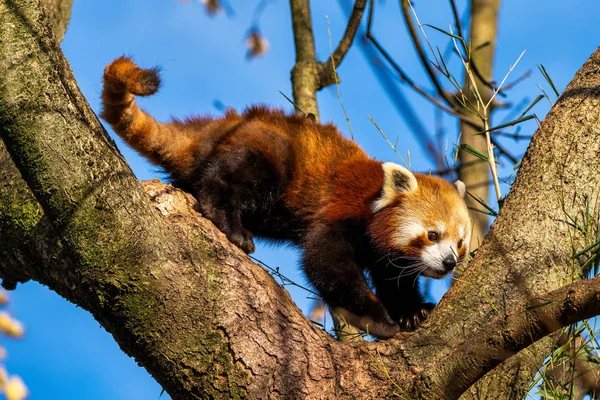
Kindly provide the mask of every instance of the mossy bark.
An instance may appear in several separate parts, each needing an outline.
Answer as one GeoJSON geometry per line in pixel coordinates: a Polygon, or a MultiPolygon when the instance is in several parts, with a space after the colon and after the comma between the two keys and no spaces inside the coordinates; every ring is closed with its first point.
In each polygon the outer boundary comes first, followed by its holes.
{"type": "MultiPolygon", "coordinates": [[[[596,50],[567,87],[535,134],[525,155],[516,179],[495,222],[475,258],[441,303],[422,331],[410,339],[411,346],[427,359],[444,356],[443,348],[454,347],[470,333],[481,331],[481,341],[486,339],[486,322],[544,293],[581,278],[583,272],[581,266],[588,255],[573,259],[573,255],[595,241],[571,226],[569,218],[576,218],[582,225],[585,212],[592,216],[589,232],[596,232],[598,221],[600,186],[600,110],[599,106],[600,78],[598,67],[600,60],[600,50],[596,50]],[[426,332],[436,332],[435,341],[425,335],[426,332]],[[457,321],[449,323],[449,315],[454,315],[457,321]]],[[[528,382],[522,377],[531,377],[534,372],[530,360],[540,362],[548,353],[548,347],[534,347],[507,362],[512,364],[511,375],[494,374],[495,383],[490,383],[486,389],[478,388],[488,398],[522,398],[528,382]]],[[[462,378],[459,374],[453,378],[458,382],[462,378]]],[[[428,371],[435,375],[438,371],[428,371]]]]}
{"type": "MultiPolygon", "coordinates": [[[[586,241],[564,223],[564,214],[578,215],[584,195],[593,196],[600,185],[600,144],[598,99],[600,50],[587,62],[534,137],[514,187],[489,236],[474,262],[421,329],[381,343],[339,343],[310,323],[271,276],[229,243],[221,232],[195,212],[192,197],[158,183],[145,184],[149,197],[140,186],[80,93],[36,0],[0,0],[0,125],[0,135],[23,179],[17,176],[13,164],[3,163],[0,168],[7,183],[0,185],[0,243],[0,274],[11,282],[36,279],[87,310],[113,335],[121,348],[144,366],[173,398],[388,398],[455,398],[473,382],[473,368],[481,375],[490,368],[474,364],[464,376],[452,369],[465,364],[462,347],[476,351],[478,342],[492,336],[485,323],[494,315],[527,305],[533,296],[557,288],[577,276],[577,266],[569,256],[586,241]]],[[[516,343],[516,350],[528,343],[516,343]]]]}

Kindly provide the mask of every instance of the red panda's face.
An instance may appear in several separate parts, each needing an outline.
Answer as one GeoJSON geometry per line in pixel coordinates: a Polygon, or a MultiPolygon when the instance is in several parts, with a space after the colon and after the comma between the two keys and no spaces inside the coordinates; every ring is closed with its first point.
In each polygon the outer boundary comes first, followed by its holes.
{"type": "Polygon", "coordinates": [[[381,197],[373,205],[374,214],[369,227],[369,234],[374,244],[383,255],[387,256],[390,263],[398,267],[401,275],[421,275],[434,278],[441,278],[453,271],[456,266],[467,257],[471,231],[471,225],[467,209],[463,199],[464,193],[464,184],[458,182],[454,185],[440,178],[419,174],[415,174],[395,164],[385,162],[383,166],[385,174],[381,197]]]}

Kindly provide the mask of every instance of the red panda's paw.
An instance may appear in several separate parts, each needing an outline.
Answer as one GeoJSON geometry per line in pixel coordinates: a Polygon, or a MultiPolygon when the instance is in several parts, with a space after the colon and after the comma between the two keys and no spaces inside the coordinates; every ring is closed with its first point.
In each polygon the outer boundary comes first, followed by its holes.
{"type": "Polygon", "coordinates": [[[354,313],[350,312],[344,308],[338,307],[333,310],[335,314],[341,317],[342,321],[358,328],[370,335],[379,339],[387,339],[392,337],[400,331],[400,327],[395,323],[393,321],[383,307],[377,308],[377,303],[373,303],[376,305],[371,310],[370,315],[365,315],[361,316],[354,313]]]}
{"type": "Polygon", "coordinates": [[[239,231],[233,232],[228,237],[230,241],[241,249],[247,254],[253,253],[255,250],[255,246],[253,241],[252,234],[247,230],[242,227],[239,231]]]}
{"type": "Polygon", "coordinates": [[[412,314],[401,317],[398,322],[399,326],[403,329],[410,330],[414,330],[418,328],[428,317],[436,306],[432,303],[424,303],[412,314]]]}

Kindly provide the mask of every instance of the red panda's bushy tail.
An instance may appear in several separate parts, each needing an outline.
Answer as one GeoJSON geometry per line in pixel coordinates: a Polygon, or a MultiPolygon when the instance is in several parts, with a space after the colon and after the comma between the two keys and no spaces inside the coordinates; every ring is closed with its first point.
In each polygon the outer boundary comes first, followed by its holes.
{"type": "Polygon", "coordinates": [[[104,81],[102,95],[103,110],[100,116],[111,125],[116,133],[130,146],[154,163],[163,167],[169,172],[185,168],[184,164],[190,149],[190,138],[186,135],[168,124],[159,123],[150,115],[139,108],[135,100],[135,96],[148,96],[157,92],[160,85],[159,68],[143,69],[137,66],[131,58],[122,56],[110,63],[104,70],[104,81]]]}

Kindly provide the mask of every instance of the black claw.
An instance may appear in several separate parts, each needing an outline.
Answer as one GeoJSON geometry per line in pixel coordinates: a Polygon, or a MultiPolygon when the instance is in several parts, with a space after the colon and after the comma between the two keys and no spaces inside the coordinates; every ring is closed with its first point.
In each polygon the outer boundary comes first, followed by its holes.
{"type": "Polygon", "coordinates": [[[425,303],[412,314],[403,316],[398,319],[398,324],[401,328],[411,330],[417,329],[428,317],[435,306],[433,303],[425,303]]]}
{"type": "Polygon", "coordinates": [[[413,325],[416,329],[419,326],[422,321],[421,320],[419,315],[417,314],[416,313],[413,317],[413,325]]]}

